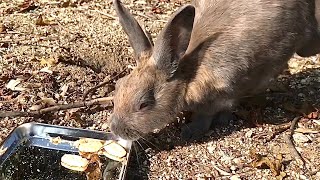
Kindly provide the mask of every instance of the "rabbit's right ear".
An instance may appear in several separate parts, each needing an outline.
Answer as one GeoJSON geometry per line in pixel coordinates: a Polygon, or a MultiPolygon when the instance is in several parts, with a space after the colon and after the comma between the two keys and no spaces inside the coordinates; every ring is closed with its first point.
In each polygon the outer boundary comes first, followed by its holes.
{"type": "Polygon", "coordinates": [[[175,12],[172,17],[168,22],[157,38],[152,56],[154,60],[157,67],[165,72],[168,78],[172,77],[175,73],[178,67],[180,60],[184,55],[188,47],[192,32],[195,15],[195,7],[191,5],[185,5],[175,12]]]}
{"type": "Polygon", "coordinates": [[[153,43],[151,39],[146,35],[139,24],[126,8],[124,7],[120,1],[121,0],[113,0],[114,7],[119,18],[120,23],[123,29],[128,36],[129,41],[131,46],[134,50],[135,56],[138,63],[142,56],[148,55],[148,57],[151,53],[153,48],[153,43]]]}

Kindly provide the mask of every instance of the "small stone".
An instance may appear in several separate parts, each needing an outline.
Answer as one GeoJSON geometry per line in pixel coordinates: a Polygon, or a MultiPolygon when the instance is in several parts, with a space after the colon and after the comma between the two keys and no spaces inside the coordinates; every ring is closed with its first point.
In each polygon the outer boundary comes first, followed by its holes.
{"type": "Polygon", "coordinates": [[[318,125],[320,125],[320,120],[313,120],[314,123],[318,125]]]}
{"type": "Polygon", "coordinates": [[[305,97],[305,94],[301,93],[299,93],[298,96],[301,97],[305,97]]]}
{"type": "Polygon", "coordinates": [[[241,177],[238,175],[234,175],[230,177],[230,180],[241,180],[241,177]]]}
{"type": "Polygon", "coordinates": [[[304,175],[300,175],[300,177],[299,175],[300,179],[305,180],[309,179],[304,175]]]}
{"type": "Polygon", "coordinates": [[[295,133],[294,135],[293,133],[293,138],[295,142],[300,143],[305,143],[310,141],[310,139],[305,135],[301,133],[295,133]]]}
{"type": "Polygon", "coordinates": [[[103,131],[104,130],[105,130],[109,128],[108,123],[103,123],[101,127],[103,131]]]}
{"type": "Polygon", "coordinates": [[[214,153],[215,147],[211,146],[210,146],[208,147],[207,148],[209,153],[212,154],[214,153]]]}
{"type": "Polygon", "coordinates": [[[307,80],[305,79],[303,79],[299,82],[302,84],[306,84],[307,82],[307,80]]]}
{"type": "Polygon", "coordinates": [[[240,158],[237,158],[233,159],[233,162],[237,164],[237,165],[241,164],[241,162],[240,158]]]}
{"type": "Polygon", "coordinates": [[[254,131],[250,130],[249,131],[245,133],[245,137],[250,138],[252,137],[253,133],[253,132],[254,131]]]}
{"type": "Polygon", "coordinates": [[[236,171],[237,169],[237,167],[235,166],[231,166],[230,169],[232,171],[236,171]]]}

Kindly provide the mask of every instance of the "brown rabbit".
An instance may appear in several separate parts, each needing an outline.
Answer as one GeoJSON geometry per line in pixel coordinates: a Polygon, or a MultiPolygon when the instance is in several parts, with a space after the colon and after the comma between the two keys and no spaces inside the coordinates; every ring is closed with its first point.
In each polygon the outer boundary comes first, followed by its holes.
{"type": "Polygon", "coordinates": [[[137,66],[130,74],[117,82],[114,99],[114,112],[110,120],[112,132],[125,139],[135,140],[157,129],[162,129],[169,123],[173,122],[177,114],[183,110],[193,111],[192,122],[186,125],[182,130],[182,136],[186,139],[201,137],[209,128],[214,118],[218,113],[230,110],[241,97],[251,95],[264,90],[270,79],[274,78],[286,68],[287,62],[295,52],[303,56],[310,56],[319,52],[319,39],[317,18],[319,11],[315,9],[319,3],[311,0],[197,0],[191,5],[185,5],[175,12],[159,35],[154,46],[150,39],[129,12],[118,0],[113,0],[114,5],[122,26],[129,38],[130,43],[134,50],[137,66]]]}

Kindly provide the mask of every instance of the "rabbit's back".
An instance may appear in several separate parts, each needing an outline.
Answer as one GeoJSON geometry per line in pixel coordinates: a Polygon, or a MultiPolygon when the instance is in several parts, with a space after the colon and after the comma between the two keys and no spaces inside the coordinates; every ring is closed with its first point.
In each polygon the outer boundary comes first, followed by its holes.
{"type": "Polygon", "coordinates": [[[311,6],[308,1],[300,0],[263,0],[202,0],[193,2],[196,8],[196,13],[193,30],[187,52],[191,52],[200,44],[207,41],[202,48],[202,53],[197,54],[197,57],[192,57],[199,61],[196,75],[188,85],[186,100],[187,104],[196,104],[199,102],[208,102],[206,104],[215,104],[216,98],[224,94],[225,100],[230,99],[234,99],[254,93],[263,89],[268,84],[269,80],[277,75],[287,66],[287,62],[293,54],[307,42],[309,37],[316,32],[315,21],[311,6]],[[210,41],[210,37],[218,34],[214,40],[210,41]]]}

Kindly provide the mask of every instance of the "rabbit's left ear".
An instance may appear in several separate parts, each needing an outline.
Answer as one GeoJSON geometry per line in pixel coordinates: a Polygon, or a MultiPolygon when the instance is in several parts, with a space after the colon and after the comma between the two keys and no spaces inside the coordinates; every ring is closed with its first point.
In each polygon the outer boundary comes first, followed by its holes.
{"type": "Polygon", "coordinates": [[[134,50],[135,56],[136,59],[138,63],[142,56],[149,55],[152,53],[153,44],[151,39],[148,37],[139,24],[126,8],[124,7],[120,1],[121,0],[113,0],[114,7],[119,18],[120,23],[123,29],[128,36],[128,37],[130,44],[134,50]]]}
{"type": "Polygon", "coordinates": [[[193,27],[194,20],[195,14],[195,8],[191,5],[185,5],[176,12],[166,25],[157,38],[152,56],[155,61],[156,66],[160,69],[165,71],[170,76],[176,71],[180,59],[185,53],[188,47],[193,27]]]}

